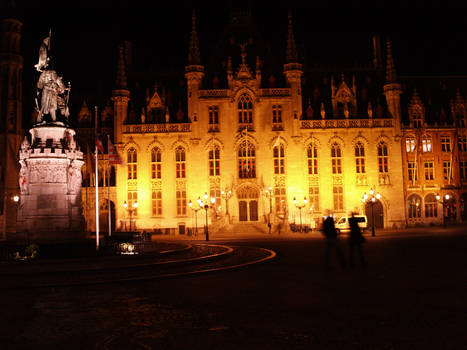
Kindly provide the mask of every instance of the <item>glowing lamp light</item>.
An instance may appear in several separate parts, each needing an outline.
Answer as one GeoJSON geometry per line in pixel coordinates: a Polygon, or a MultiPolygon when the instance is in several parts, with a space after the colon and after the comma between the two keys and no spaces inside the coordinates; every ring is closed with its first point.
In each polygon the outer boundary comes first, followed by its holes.
{"type": "Polygon", "coordinates": [[[372,189],[370,189],[369,192],[370,195],[373,195],[374,194],[374,190],[372,189]]]}
{"type": "Polygon", "coordinates": [[[436,196],[437,201],[438,200],[439,201],[441,197],[440,196],[438,193],[436,196]]]}
{"type": "Polygon", "coordinates": [[[13,201],[17,203],[18,201],[19,203],[19,197],[20,196],[16,195],[13,197],[13,201]]]}
{"type": "Polygon", "coordinates": [[[216,200],[215,197],[211,197],[211,203],[214,204],[216,200]]]}
{"type": "Polygon", "coordinates": [[[450,198],[449,194],[446,194],[445,197],[446,200],[449,200],[450,198]]]}
{"type": "Polygon", "coordinates": [[[190,208],[191,208],[193,204],[191,200],[190,199],[188,204],[190,208]]]}
{"type": "Polygon", "coordinates": [[[304,202],[306,205],[307,201],[306,197],[304,197],[304,198],[304,202]]]}
{"type": "Polygon", "coordinates": [[[376,193],[376,199],[380,200],[379,199],[381,198],[381,194],[380,193],[376,193]]]}
{"type": "Polygon", "coordinates": [[[207,192],[205,192],[204,197],[207,201],[208,198],[208,196],[207,192]]]}
{"type": "Polygon", "coordinates": [[[294,196],[293,201],[293,203],[296,204],[297,202],[296,198],[294,196]]]}
{"type": "Polygon", "coordinates": [[[139,205],[138,202],[134,202],[136,203],[133,203],[133,207],[136,208],[138,208],[139,205]]]}
{"type": "Polygon", "coordinates": [[[126,201],[125,201],[123,205],[126,210],[128,206],[128,205],[126,201]]]}

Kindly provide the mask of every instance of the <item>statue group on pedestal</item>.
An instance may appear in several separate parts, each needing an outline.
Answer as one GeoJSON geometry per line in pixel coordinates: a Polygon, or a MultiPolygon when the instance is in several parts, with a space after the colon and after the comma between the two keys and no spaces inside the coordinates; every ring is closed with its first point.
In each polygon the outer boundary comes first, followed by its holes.
{"type": "Polygon", "coordinates": [[[49,30],[49,36],[43,40],[43,42],[39,50],[39,62],[34,66],[38,72],[41,72],[37,84],[37,90],[35,102],[38,114],[36,123],[46,123],[45,116],[50,115],[52,123],[61,122],[57,120],[57,110],[64,119],[64,121],[68,122],[69,111],[68,107],[69,97],[71,86],[69,82],[67,87],[63,82],[61,77],[53,69],[51,59],[48,54],[50,50],[50,38],[51,34],[49,30]]]}

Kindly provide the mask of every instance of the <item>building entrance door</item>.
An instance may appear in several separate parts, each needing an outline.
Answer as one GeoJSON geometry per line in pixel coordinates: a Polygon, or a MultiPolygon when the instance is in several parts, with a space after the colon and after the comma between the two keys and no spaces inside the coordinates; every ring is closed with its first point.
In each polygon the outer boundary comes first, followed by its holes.
{"type": "Polygon", "coordinates": [[[369,228],[373,227],[373,223],[375,228],[380,229],[384,228],[384,219],[383,208],[382,204],[379,200],[375,200],[377,201],[371,203],[367,203],[365,206],[365,215],[367,216],[368,224],[368,228],[369,228]]]}
{"type": "Polygon", "coordinates": [[[251,186],[245,186],[240,188],[237,192],[237,196],[239,200],[239,221],[241,222],[254,221],[258,221],[258,205],[259,191],[255,188],[251,186]]]}

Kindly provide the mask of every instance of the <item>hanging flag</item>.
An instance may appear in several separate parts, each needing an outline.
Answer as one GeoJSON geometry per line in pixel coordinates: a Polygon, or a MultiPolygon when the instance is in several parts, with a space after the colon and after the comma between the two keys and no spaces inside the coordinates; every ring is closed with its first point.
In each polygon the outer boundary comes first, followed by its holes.
{"type": "Polygon", "coordinates": [[[99,151],[103,154],[105,153],[105,149],[103,144],[99,137],[99,134],[97,134],[96,137],[96,145],[99,151]]]}
{"type": "Polygon", "coordinates": [[[117,164],[121,165],[122,163],[122,161],[113,145],[110,140],[110,137],[108,137],[108,150],[109,164],[117,164]]]}

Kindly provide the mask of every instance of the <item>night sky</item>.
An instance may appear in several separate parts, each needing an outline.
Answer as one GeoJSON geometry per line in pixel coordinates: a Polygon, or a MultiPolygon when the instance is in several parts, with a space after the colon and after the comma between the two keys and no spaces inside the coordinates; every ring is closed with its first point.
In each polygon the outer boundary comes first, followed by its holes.
{"type": "MultiPolygon", "coordinates": [[[[134,63],[144,70],[160,72],[178,72],[183,76],[191,27],[191,14],[194,7],[198,18],[197,26],[200,42],[202,62],[207,60],[228,19],[230,9],[236,10],[250,7],[254,21],[263,36],[283,55],[287,33],[287,12],[290,7],[293,15],[295,34],[299,54],[319,64],[336,63],[372,63],[371,38],[373,34],[379,34],[384,38],[391,37],[397,72],[402,75],[467,75],[467,32],[461,21],[457,20],[456,9],[442,10],[432,8],[425,2],[410,8],[401,6],[389,10],[385,3],[369,8],[357,1],[352,2],[353,7],[341,7],[338,2],[320,5],[315,3],[304,5],[297,1],[288,1],[286,6],[273,5],[266,8],[259,2],[243,2],[243,8],[230,1],[188,2],[171,2],[175,5],[153,1],[148,2],[132,1],[135,6],[131,7],[124,1],[98,1],[94,3],[88,0],[73,4],[55,1],[24,5],[21,1],[16,1],[16,12],[23,23],[22,41],[23,45],[24,69],[23,93],[26,100],[35,85],[36,74],[33,66],[37,61],[39,47],[48,30],[52,29],[52,54],[55,60],[56,69],[66,81],[72,81],[72,94],[76,100],[78,96],[102,94],[110,94],[115,74],[117,47],[122,40],[132,40],[134,63]]],[[[76,113],[80,106],[72,106],[72,113],[76,113]]],[[[25,100],[25,110],[30,101],[25,100]]]]}

